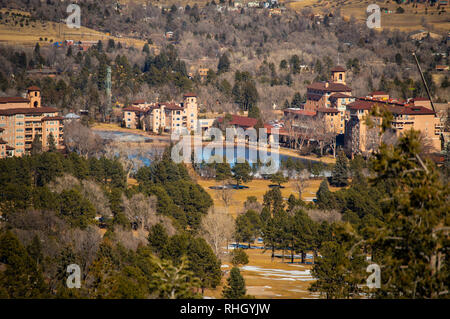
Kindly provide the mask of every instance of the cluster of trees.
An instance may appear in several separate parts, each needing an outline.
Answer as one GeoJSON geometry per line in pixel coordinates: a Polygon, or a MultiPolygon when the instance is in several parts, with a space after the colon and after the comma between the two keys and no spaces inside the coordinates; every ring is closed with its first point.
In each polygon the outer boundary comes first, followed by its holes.
{"type": "Polygon", "coordinates": [[[322,208],[335,209],[342,213],[342,219],[345,223],[336,228],[333,232],[338,240],[324,244],[320,252],[323,258],[319,259],[312,272],[318,280],[312,286],[312,290],[323,292],[328,298],[358,298],[363,291],[371,297],[386,298],[448,298],[448,236],[449,226],[448,181],[443,170],[439,170],[431,160],[422,157],[419,133],[415,131],[408,131],[395,146],[383,144],[375,156],[366,164],[369,169],[369,178],[364,173],[364,161],[360,158],[353,160],[349,167],[352,180],[350,187],[333,193],[329,191],[327,181],[323,181],[317,194],[317,205],[322,208]],[[366,259],[381,266],[381,288],[369,291],[364,286],[366,259]]]}
{"type": "Polygon", "coordinates": [[[207,192],[190,177],[186,168],[183,164],[175,164],[171,159],[169,149],[163,155],[161,160],[153,162],[150,166],[146,166],[139,169],[136,174],[136,178],[140,184],[135,188],[144,194],[156,196],[158,200],[157,209],[158,213],[168,216],[172,216],[180,227],[198,230],[202,216],[206,215],[213,203],[211,198],[207,192]]]}
{"type": "Polygon", "coordinates": [[[206,231],[214,236],[211,223],[203,223],[201,229],[203,237],[199,236],[200,222],[212,204],[212,200],[204,190],[190,179],[184,166],[174,164],[166,155],[146,169],[139,170],[137,174],[139,185],[130,188],[126,182],[126,175],[118,159],[83,157],[73,153],[65,155],[54,152],[45,152],[19,158],[8,158],[0,161],[1,205],[2,218],[0,222],[0,297],[7,298],[198,298],[205,288],[215,288],[221,281],[220,259],[211,247],[206,231]],[[66,287],[67,266],[74,263],[80,266],[82,274],[82,289],[71,290],[66,287]],[[105,235],[101,237],[99,227],[107,228],[105,235]]]}

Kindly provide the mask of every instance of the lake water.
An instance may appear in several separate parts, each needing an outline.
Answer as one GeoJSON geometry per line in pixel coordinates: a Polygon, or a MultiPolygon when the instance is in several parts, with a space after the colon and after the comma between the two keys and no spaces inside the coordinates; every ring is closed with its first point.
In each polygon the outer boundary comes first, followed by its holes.
{"type": "MultiPolygon", "coordinates": [[[[137,142],[144,143],[140,148],[140,155],[130,155],[133,159],[133,157],[139,156],[145,166],[150,165],[151,161],[161,156],[164,150],[164,147],[152,145],[151,141],[155,139],[150,136],[143,136],[138,134],[118,131],[106,131],[96,130],[95,133],[104,139],[120,142],[137,142]]],[[[234,147],[232,158],[234,159],[229,161],[232,168],[238,159],[242,160],[244,156],[252,167],[255,163],[257,158],[261,159],[257,150],[248,147],[242,148],[234,147]]],[[[198,153],[198,162],[207,161],[213,156],[226,154],[226,149],[224,148],[220,152],[220,148],[215,150],[213,149],[207,149],[204,147],[202,152],[198,153]]],[[[279,164],[289,158],[291,158],[295,161],[301,161],[305,168],[309,168],[315,163],[319,163],[317,161],[306,159],[280,154],[277,155],[279,156],[274,158],[279,164]]],[[[327,171],[322,175],[329,176],[329,172],[327,171]]],[[[271,157],[271,152],[267,152],[267,156],[271,157]]]]}

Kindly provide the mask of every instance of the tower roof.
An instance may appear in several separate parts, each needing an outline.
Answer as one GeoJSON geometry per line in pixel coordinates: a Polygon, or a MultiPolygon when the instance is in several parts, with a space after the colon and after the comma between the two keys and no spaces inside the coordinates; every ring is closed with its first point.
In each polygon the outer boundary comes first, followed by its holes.
{"type": "Polygon", "coordinates": [[[344,72],[347,70],[341,66],[335,66],[337,67],[333,67],[331,70],[331,72],[344,72]]]}
{"type": "Polygon", "coordinates": [[[40,91],[40,88],[36,86],[31,86],[26,89],[29,91],[40,91]]]}

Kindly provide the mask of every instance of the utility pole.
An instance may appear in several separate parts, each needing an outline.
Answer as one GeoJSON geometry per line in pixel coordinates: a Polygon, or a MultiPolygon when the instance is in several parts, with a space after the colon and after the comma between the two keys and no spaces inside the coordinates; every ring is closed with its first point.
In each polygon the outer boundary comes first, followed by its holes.
{"type": "Polygon", "coordinates": [[[105,121],[107,116],[111,119],[111,115],[112,111],[111,106],[111,90],[112,86],[111,79],[111,68],[109,65],[107,68],[107,74],[105,84],[106,94],[106,98],[107,98],[104,117],[105,121]]]}
{"type": "Polygon", "coordinates": [[[433,103],[431,94],[430,93],[428,86],[425,79],[415,52],[413,52],[412,55],[413,55],[417,66],[423,83],[426,90],[426,92],[430,101],[431,106],[434,112],[435,112],[435,116],[437,116],[436,110],[433,103]]]}

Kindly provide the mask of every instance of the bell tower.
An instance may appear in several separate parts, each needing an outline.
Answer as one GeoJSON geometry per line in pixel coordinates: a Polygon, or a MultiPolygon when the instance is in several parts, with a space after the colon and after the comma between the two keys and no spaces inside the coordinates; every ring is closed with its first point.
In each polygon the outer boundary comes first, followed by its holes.
{"type": "Polygon", "coordinates": [[[332,82],[346,84],[346,71],[343,67],[339,66],[338,66],[331,69],[331,74],[332,82]]]}
{"type": "Polygon", "coordinates": [[[41,95],[40,88],[35,86],[32,86],[27,88],[27,96],[30,101],[30,108],[37,108],[41,107],[41,95]]]}

